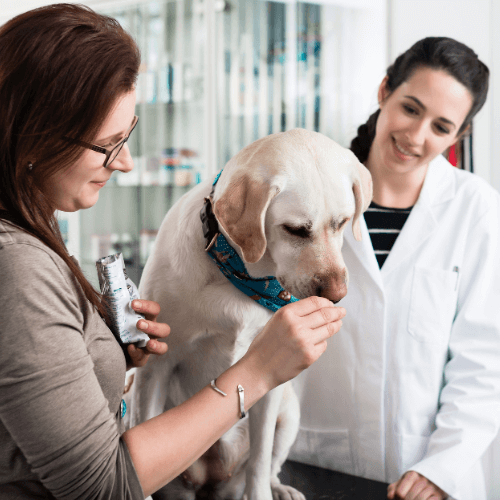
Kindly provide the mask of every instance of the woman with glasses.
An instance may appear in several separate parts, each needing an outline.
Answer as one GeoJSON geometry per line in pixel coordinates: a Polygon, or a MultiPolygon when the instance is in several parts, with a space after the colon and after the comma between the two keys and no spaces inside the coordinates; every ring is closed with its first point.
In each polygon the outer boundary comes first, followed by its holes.
{"type": "MultiPolygon", "coordinates": [[[[92,499],[143,499],[185,470],[240,418],[237,392],[222,399],[209,385],[182,405],[123,433],[121,401],[126,368],[126,357],[103,319],[105,315],[100,294],[92,287],[65,248],[55,216],[55,210],[74,211],[92,207],[115,169],[126,173],[134,167],[126,142],[137,123],[135,86],[140,60],[136,44],[117,22],[82,6],[59,4],[24,13],[0,27],[0,301],[0,499],[4,500],[25,498],[92,499]]],[[[326,347],[326,339],[339,329],[343,309],[334,307],[325,299],[316,298],[296,302],[276,313],[239,362],[222,374],[226,384],[245,387],[245,411],[271,389],[290,379],[319,357],[326,347]]],[[[169,334],[169,326],[155,322],[160,307],[152,301],[140,300],[133,306],[147,317],[137,325],[152,338],[144,349],[128,346],[129,365],[139,366],[145,364],[150,354],[165,354],[168,345],[160,341],[169,334]]]]}

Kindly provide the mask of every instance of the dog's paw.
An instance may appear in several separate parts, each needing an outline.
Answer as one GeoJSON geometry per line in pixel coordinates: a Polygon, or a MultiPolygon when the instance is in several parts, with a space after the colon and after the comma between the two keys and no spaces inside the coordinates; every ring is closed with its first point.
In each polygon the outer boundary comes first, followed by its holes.
{"type": "Polygon", "coordinates": [[[243,495],[242,500],[267,500],[272,498],[272,500],[306,500],[305,496],[301,492],[290,486],[279,483],[275,483],[271,485],[271,488],[267,489],[258,493],[254,489],[250,494],[248,491],[243,495]]]}
{"type": "Polygon", "coordinates": [[[301,492],[290,486],[277,483],[279,484],[273,484],[271,488],[272,492],[273,500],[306,500],[305,496],[301,492]]]}
{"type": "Polygon", "coordinates": [[[250,493],[248,490],[248,487],[244,494],[242,498],[242,500],[274,500],[271,492],[271,488],[267,487],[269,488],[264,488],[260,491],[256,491],[256,489],[252,489],[250,493]]]}

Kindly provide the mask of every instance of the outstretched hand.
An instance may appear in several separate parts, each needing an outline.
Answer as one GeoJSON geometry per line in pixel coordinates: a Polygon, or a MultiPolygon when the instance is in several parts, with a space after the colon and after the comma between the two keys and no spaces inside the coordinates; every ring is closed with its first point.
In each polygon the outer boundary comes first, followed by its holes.
{"type": "Polygon", "coordinates": [[[269,390],[293,378],[317,360],[323,353],[327,346],[326,340],[338,332],[342,324],[342,319],[346,312],[344,308],[334,306],[332,302],[325,298],[313,296],[287,305],[277,311],[254,340],[245,356],[254,366],[256,373],[260,373],[269,390]]]}
{"type": "Polygon", "coordinates": [[[408,471],[397,481],[389,485],[387,498],[390,500],[445,500],[448,496],[443,490],[425,477],[414,471],[408,471]]]}
{"type": "Polygon", "coordinates": [[[164,323],[157,323],[156,320],[160,312],[160,306],[157,302],[141,299],[132,301],[132,307],[135,311],[144,315],[146,319],[138,321],[137,325],[138,329],[150,336],[150,339],[145,347],[139,348],[132,344],[126,347],[131,360],[131,367],[141,367],[146,364],[151,354],[162,355],[166,353],[168,349],[167,343],[157,340],[165,338],[170,334],[170,327],[164,323]]]}

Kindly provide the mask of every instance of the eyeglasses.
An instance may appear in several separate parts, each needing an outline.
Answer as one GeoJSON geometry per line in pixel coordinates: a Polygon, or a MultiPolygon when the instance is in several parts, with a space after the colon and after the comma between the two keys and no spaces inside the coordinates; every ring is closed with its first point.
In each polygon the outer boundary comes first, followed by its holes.
{"type": "Polygon", "coordinates": [[[134,120],[130,128],[127,132],[125,137],[113,147],[113,149],[109,150],[103,147],[91,144],[77,139],[73,139],[65,137],[63,139],[89,149],[107,155],[102,166],[106,168],[116,159],[124,145],[128,140],[131,134],[136,126],[138,122],[138,116],[134,116],[134,120]]]}

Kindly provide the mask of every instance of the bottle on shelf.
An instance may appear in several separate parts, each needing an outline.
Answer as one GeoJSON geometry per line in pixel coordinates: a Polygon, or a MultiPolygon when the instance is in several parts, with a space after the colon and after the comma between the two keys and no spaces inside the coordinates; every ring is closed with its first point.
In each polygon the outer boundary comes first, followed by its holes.
{"type": "Polygon", "coordinates": [[[168,186],[172,186],[175,185],[175,173],[180,164],[179,152],[177,148],[170,147],[164,149],[162,155],[162,165],[166,173],[166,180],[165,184],[168,186]]]}
{"type": "Polygon", "coordinates": [[[90,238],[91,244],[91,260],[95,262],[101,258],[110,255],[119,251],[119,238],[118,234],[114,233],[106,233],[102,234],[92,234],[90,238]]]}
{"type": "Polygon", "coordinates": [[[175,182],[176,186],[182,187],[191,186],[195,181],[193,169],[192,158],[196,156],[196,152],[187,148],[183,148],[179,150],[180,161],[180,165],[175,174],[175,182]]]}

